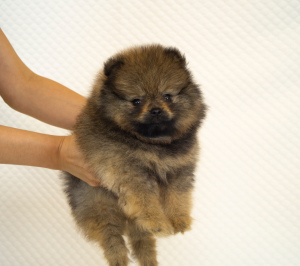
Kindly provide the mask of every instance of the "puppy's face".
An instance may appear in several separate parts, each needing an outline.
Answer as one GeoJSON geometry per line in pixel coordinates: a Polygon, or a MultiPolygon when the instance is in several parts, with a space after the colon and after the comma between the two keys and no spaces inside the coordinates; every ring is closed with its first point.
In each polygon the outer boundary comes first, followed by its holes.
{"type": "Polygon", "coordinates": [[[185,59],[176,48],[167,48],[157,45],[132,48],[120,53],[110,59],[105,63],[104,72],[100,77],[95,85],[94,90],[99,91],[98,105],[102,115],[120,128],[128,132],[143,141],[153,143],[169,143],[188,134],[191,130],[196,129],[205,113],[205,106],[202,101],[201,93],[197,85],[193,81],[190,73],[187,69],[185,59]]]}

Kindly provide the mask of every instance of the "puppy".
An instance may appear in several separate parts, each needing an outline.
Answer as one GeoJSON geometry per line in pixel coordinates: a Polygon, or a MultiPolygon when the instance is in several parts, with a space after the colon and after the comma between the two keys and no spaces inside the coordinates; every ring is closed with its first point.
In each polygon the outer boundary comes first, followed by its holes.
{"type": "Polygon", "coordinates": [[[191,229],[192,220],[190,216],[194,178],[193,174],[198,154],[197,130],[205,116],[206,106],[199,88],[195,83],[186,65],[186,58],[176,48],[166,48],[160,45],[150,45],[131,48],[121,52],[110,58],[104,65],[104,70],[99,74],[87,103],[79,117],[74,130],[79,145],[87,160],[97,172],[97,177],[105,188],[91,187],[68,173],[64,173],[66,184],[65,190],[76,222],[88,239],[95,241],[103,248],[105,256],[110,266],[128,266],[128,252],[122,235],[127,234],[133,254],[140,264],[151,266],[158,265],[156,257],[155,236],[166,236],[191,229]]]}

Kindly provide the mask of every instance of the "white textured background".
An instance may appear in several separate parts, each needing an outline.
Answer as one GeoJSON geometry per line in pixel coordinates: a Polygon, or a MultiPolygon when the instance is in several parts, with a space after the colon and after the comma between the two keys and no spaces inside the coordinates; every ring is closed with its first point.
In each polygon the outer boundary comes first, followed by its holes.
{"type": "MultiPolygon", "coordinates": [[[[185,53],[196,80],[200,83],[210,110],[200,134],[203,149],[198,170],[193,213],[195,220],[192,232],[181,235],[159,240],[159,265],[217,266],[300,266],[300,87],[300,0],[295,0],[185,1],[74,1],[0,0],[0,25],[23,61],[36,72],[59,82],[82,94],[87,96],[95,75],[105,59],[119,50],[131,45],[156,42],[177,47],[185,53]]],[[[47,265],[63,266],[106,265],[101,252],[94,244],[86,242],[76,230],[56,171],[29,167],[0,165],[0,266],[34,266],[47,265]]],[[[52,127],[13,111],[0,100],[0,124],[50,134],[67,134],[63,130],[52,127]]]]}

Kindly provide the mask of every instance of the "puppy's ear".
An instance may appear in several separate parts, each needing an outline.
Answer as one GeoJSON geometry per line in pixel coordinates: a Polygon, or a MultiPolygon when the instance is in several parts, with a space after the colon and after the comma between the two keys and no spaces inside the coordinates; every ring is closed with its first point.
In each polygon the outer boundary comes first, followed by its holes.
{"type": "Polygon", "coordinates": [[[174,59],[179,62],[183,65],[187,64],[186,63],[186,60],[184,55],[182,55],[180,51],[177,48],[171,47],[165,49],[165,53],[170,56],[174,59]]]}
{"type": "Polygon", "coordinates": [[[104,65],[104,74],[108,77],[123,65],[124,63],[121,57],[115,57],[108,59],[108,60],[104,65]]]}

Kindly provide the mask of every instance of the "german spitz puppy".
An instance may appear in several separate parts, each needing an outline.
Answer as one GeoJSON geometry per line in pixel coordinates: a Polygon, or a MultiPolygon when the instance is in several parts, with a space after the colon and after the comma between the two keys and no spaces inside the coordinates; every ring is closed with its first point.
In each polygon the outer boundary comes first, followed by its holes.
{"type": "Polygon", "coordinates": [[[183,233],[191,228],[192,217],[190,217],[195,166],[198,156],[197,130],[205,116],[206,107],[200,90],[188,70],[185,57],[175,48],[166,48],[160,45],[149,45],[136,47],[123,51],[108,59],[98,76],[86,105],[79,117],[74,130],[79,145],[87,161],[96,171],[96,175],[103,187],[93,187],[65,172],[66,185],[65,190],[76,222],[88,239],[95,241],[103,248],[105,256],[110,266],[124,266],[129,264],[128,253],[123,236],[127,234],[132,253],[142,266],[158,265],[156,257],[155,236],[166,236],[180,232],[183,233]]]}

